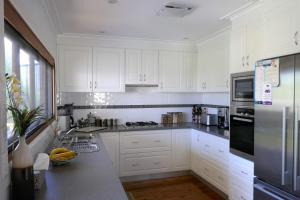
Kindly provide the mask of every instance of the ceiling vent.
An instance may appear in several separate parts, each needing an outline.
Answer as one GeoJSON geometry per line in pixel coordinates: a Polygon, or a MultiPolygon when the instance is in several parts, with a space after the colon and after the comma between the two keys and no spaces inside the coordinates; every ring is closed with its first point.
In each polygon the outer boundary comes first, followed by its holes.
{"type": "Polygon", "coordinates": [[[157,15],[160,16],[181,17],[183,17],[193,12],[196,8],[196,6],[188,4],[177,2],[170,2],[163,5],[163,7],[158,11],[157,15]]]}

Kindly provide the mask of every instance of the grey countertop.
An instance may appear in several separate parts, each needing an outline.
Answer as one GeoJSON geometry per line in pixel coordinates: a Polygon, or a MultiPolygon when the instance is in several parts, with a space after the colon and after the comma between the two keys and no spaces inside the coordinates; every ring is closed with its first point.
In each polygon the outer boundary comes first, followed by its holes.
{"type": "MultiPolygon", "coordinates": [[[[100,151],[91,153],[82,153],[68,165],[56,167],[51,166],[49,170],[46,173],[45,184],[40,191],[36,192],[36,200],[64,200],[68,199],[81,200],[96,200],[100,199],[107,200],[118,200],[127,199],[127,196],[110,160],[100,137],[99,136],[98,141],[100,147],[100,151]]],[[[127,128],[124,126],[119,126],[109,127],[106,129],[101,131],[97,131],[97,133],[106,132],[121,132],[132,131],[153,130],[176,129],[192,129],[197,130],[223,138],[228,139],[230,135],[224,129],[220,129],[216,126],[208,126],[190,123],[182,123],[180,124],[160,124],[156,127],[132,128],[127,128]]]]}
{"type": "Polygon", "coordinates": [[[104,130],[98,131],[96,132],[117,132],[136,131],[155,130],[174,129],[192,129],[197,130],[210,134],[217,136],[222,138],[229,139],[229,134],[228,130],[223,129],[219,128],[216,126],[208,126],[200,124],[196,124],[189,122],[185,122],[187,123],[173,124],[159,124],[158,126],[148,127],[144,127],[136,128],[127,127],[124,125],[123,125],[108,127],[104,130]]]}
{"type": "Polygon", "coordinates": [[[127,200],[127,196],[117,175],[101,140],[99,137],[98,142],[100,146],[100,151],[91,153],[82,153],[68,165],[62,166],[52,167],[46,172],[45,185],[42,186],[41,190],[36,193],[36,200],[68,200],[66,199],[79,200],[127,200]]]}

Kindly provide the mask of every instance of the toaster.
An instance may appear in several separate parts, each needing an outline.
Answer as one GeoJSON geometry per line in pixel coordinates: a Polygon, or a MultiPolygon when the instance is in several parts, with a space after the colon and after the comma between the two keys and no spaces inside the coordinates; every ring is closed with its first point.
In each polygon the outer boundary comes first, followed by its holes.
{"type": "Polygon", "coordinates": [[[201,113],[200,123],[205,125],[210,126],[217,125],[217,120],[218,122],[217,115],[215,114],[209,114],[203,113],[202,115],[201,113]]]}

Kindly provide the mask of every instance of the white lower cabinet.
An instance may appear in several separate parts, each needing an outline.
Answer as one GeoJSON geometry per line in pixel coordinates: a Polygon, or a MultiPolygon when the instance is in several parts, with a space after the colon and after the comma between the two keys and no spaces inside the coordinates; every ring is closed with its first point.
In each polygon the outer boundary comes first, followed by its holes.
{"type": "Polygon", "coordinates": [[[139,175],[147,175],[155,173],[160,173],[176,171],[188,170],[192,171],[229,196],[231,200],[253,200],[253,189],[254,167],[254,163],[229,153],[229,140],[222,138],[196,130],[186,129],[175,129],[173,130],[160,130],[138,131],[105,133],[101,133],[102,140],[116,170],[121,177],[139,175]]]}
{"type": "Polygon", "coordinates": [[[120,176],[130,176],[135,175],[148,174],[171,171],[172,161],[172,130],[150,130],[148,131],[140,131],[122,132],[120,135],[120,176]]]}
{"type": "Polygon", "coordinates": [[[108,132],[106,133],[102,133],[100,134],[106,150],[114,166],[117,173],[118,175],[119,173],[119,132],[108,132]]]}
{"type": "Polygon", "coordinates": [[[230,163],[230,168],[229,172],[230,180],[229,184],[230,188],[229,193],[229,199],[234,200],[252,200],[253,198],[253,186],[254,170],[254,166],[253,162],[244,159],[239,157],[232,154],[231,153],[229,157],[230,163]]]}
{"type": "Polygon", "coordinates": [[[128,176],[144,174],[149,174],[162,172],[166,172],[171,170],[171,152],[169,151],[163,151],[161,152],[137,153],[135,154],[121,154],[120,161],[120,175],[123,176],[128,176]]]}
{"type": "Polygon", "coordinates": [[[174,171],[185,170],[189,170],[190,168],[190,139],[191,129],[175,129],[177,130],[172,130],[172,161],[173,169],[174,171]]]}
{"type": "Polygon", "coordinates": [[[229,142],[227,139],[223,139],[197,130],[193,130],[192,134],[191,157],[191,168],[193,172],[205,179],[213,185],[222,191],[226,194],[228,194],[228,185],[229,181],[228,172],[228,162],[229,146],[229,142]]]}

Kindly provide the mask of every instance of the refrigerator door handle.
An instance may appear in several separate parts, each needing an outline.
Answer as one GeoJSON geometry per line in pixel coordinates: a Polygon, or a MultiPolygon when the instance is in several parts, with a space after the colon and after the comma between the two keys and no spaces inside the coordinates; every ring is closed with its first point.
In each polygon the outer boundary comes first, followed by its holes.
{"type": "Polygon", "coordinates": [[[252,119],[248,119],[239,117],[233,117],[233,120],[245,122],[253,123],[253,120],[252,119]]]}
{"type": "Polygon", "coordinates": [[[282,196],[274,191],[270,188],[267,188],[260,184],[254,184],[254,188],[270,196],[271,197],[275,200],[275,199],[278,200],[284,200],[287,199],[283,196],[282,196]]]}
{"type": "Polygon", "coordinates": [[[285,185],[285,171],[286,165],[285,167],[286,161],[285,163],[286,159],[286,112],[287,108],[285,107],[283,107],[282,118],[282,125],[283,123],[282,128],[282,161],[281,165],[282,163],[281,176],[281,184],[284,185],[285,185]]]}
{"type": "Polygon", "coordinates": [[[298,109],[299,108],[295,107],[295,119],[294,136],[294,163],[293,180],[293,188],[295,192],[297,189],[297,185],[298,169],[298,151],[299,147],[298,140],[298,109]]]}

